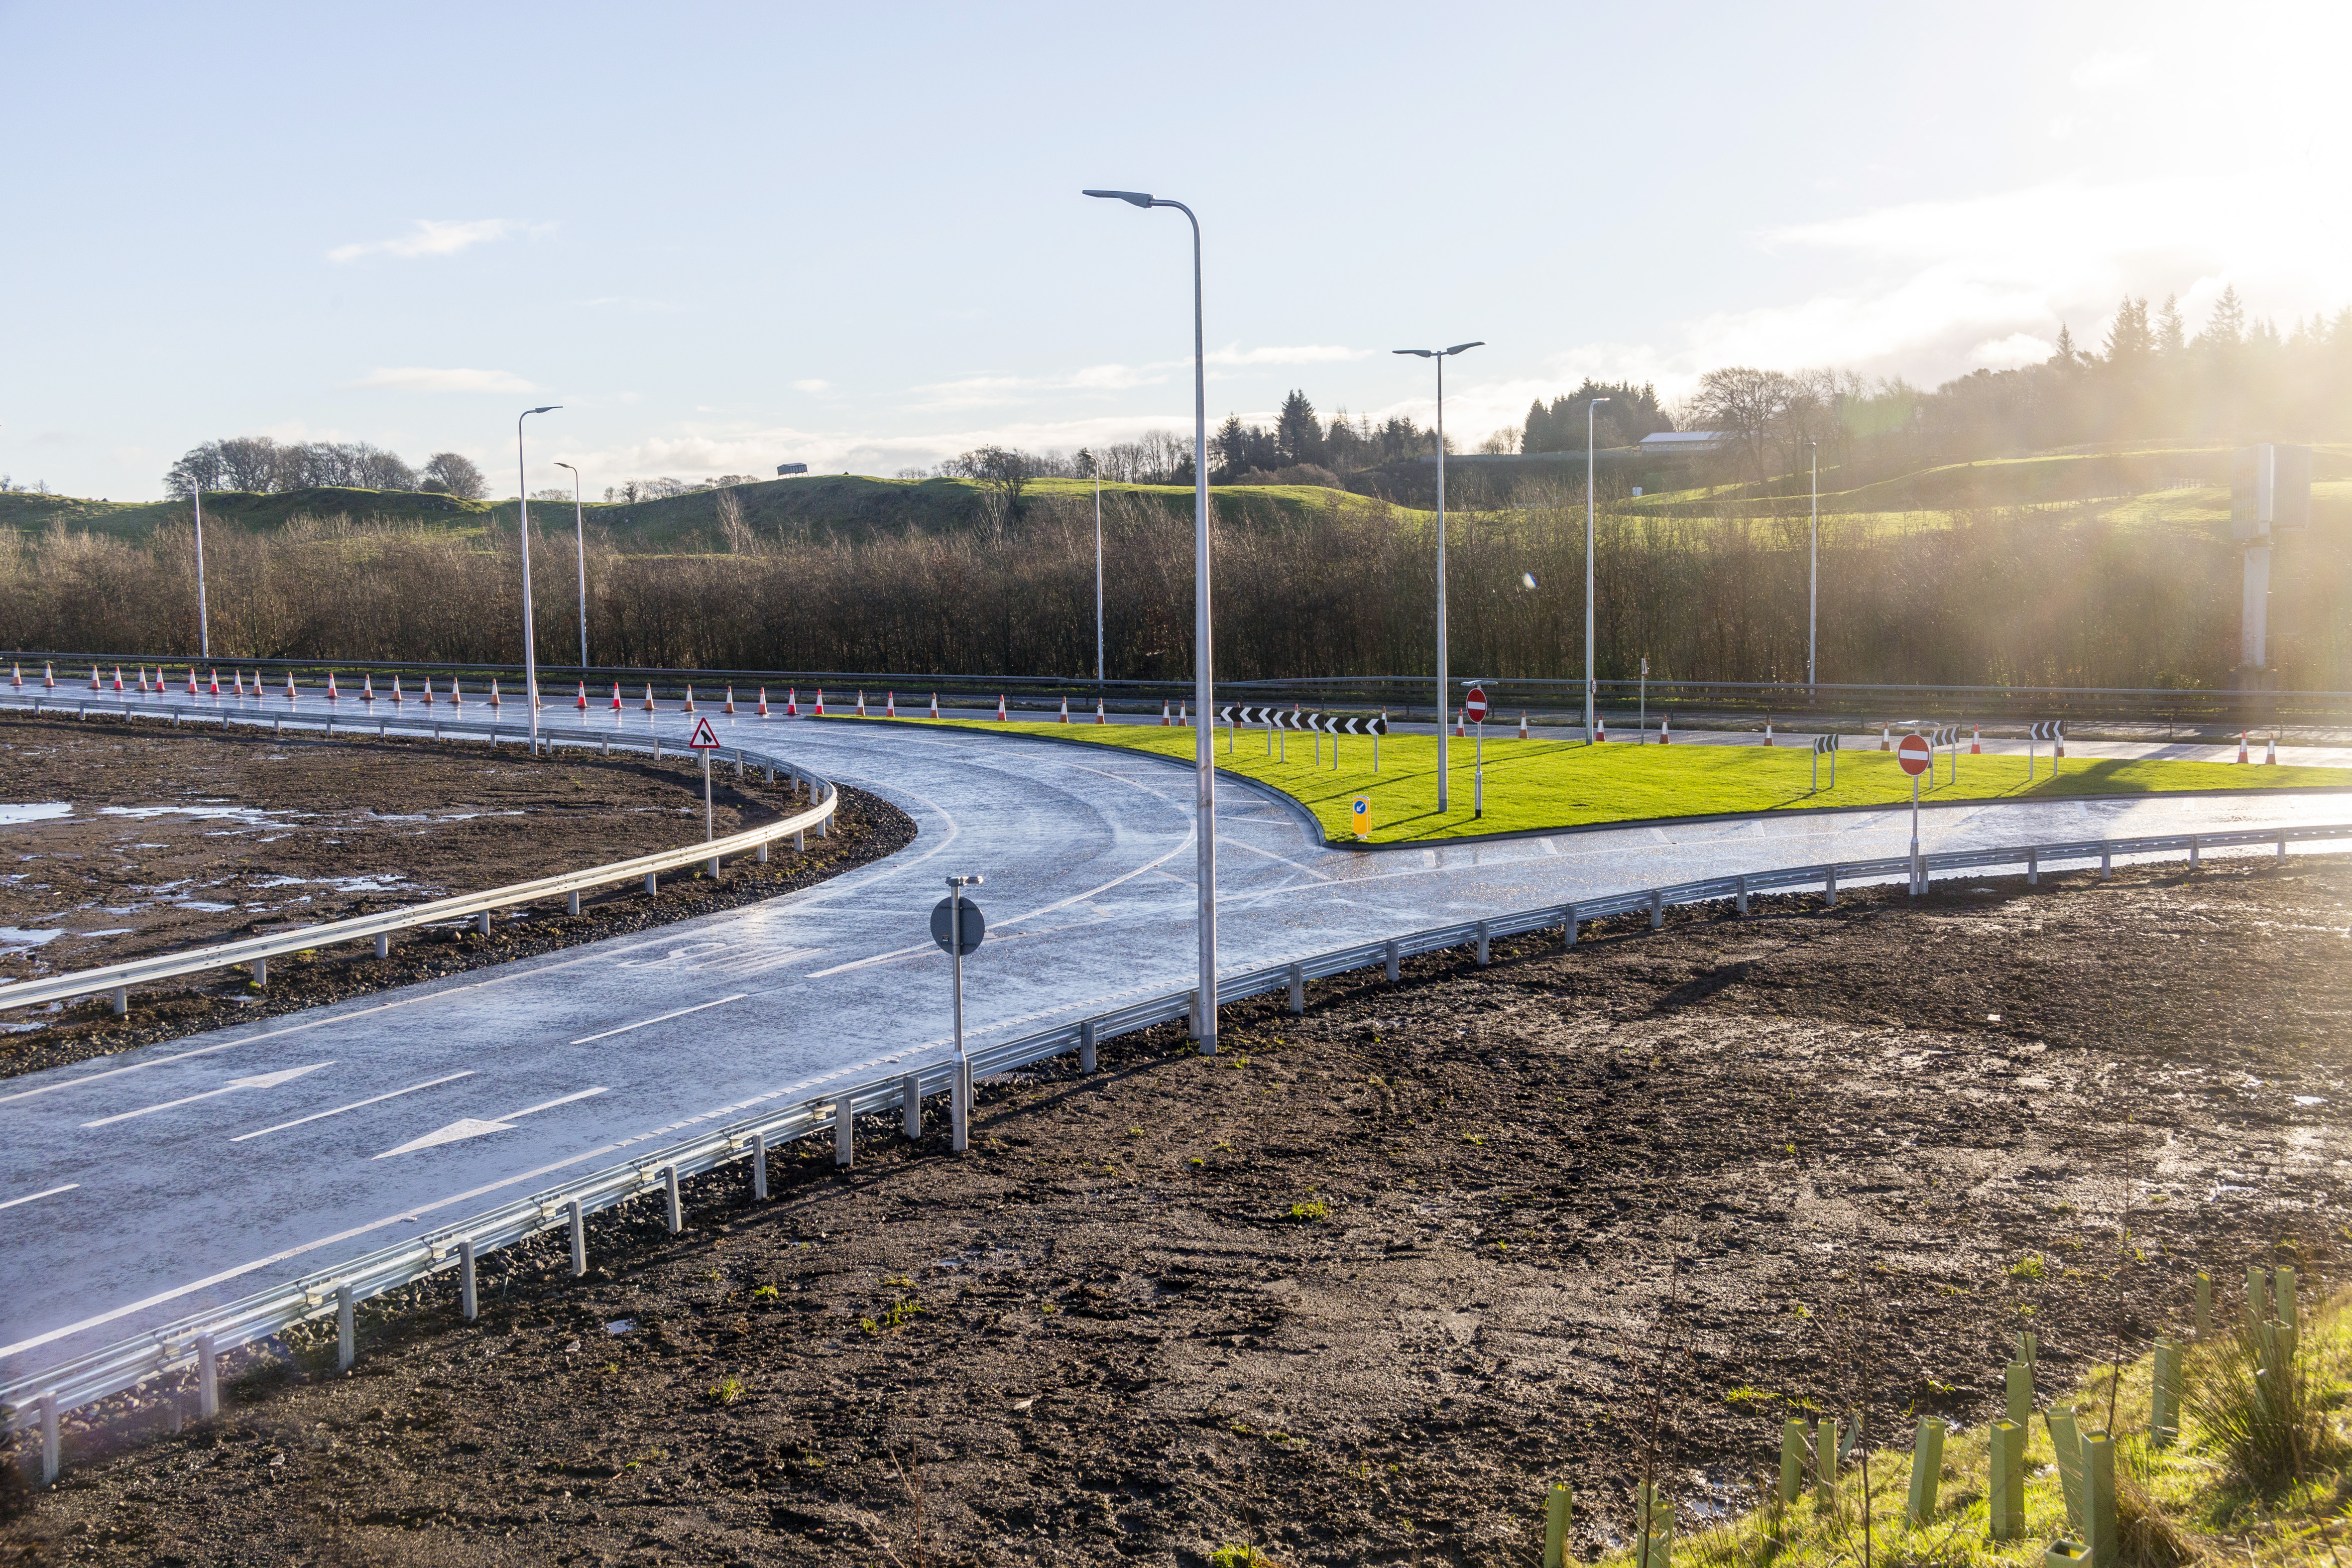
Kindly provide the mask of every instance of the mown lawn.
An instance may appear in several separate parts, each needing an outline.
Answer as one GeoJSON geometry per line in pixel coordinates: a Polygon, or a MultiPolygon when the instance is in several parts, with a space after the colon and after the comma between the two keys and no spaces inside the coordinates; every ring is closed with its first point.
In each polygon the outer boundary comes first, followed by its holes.
{"type": "MultiPolygon", "coordinates": [[[[1487,740],[1484,818],[1473,815],[1472,742],[1454,741],[1451,810],[1436,812],[1437,739],[1401,734],[1380,741],[1380,771],[1372,771],[1372,741],[1363,737],[1323,738],[1319,767],[1315,736],[1291,733],[1275,743],[1287,757],[1268,755],[1265,732],[1244,730],[1232,742],[1223,729],[1215,733],[1219,766],[1275,786],[1307,806],[1334,842],[1353,840],[1351,802],[1360,794],[1370,799],[1371,842],[1406,842],[1652,818],[1817,807],[1895,805],[1910,800],[1910,782],[1890,752],[1848,751],[1839,754],[1833,788],[1828,757],[1822,758],[1820,789],[1811,788],[1813,755],[1808,747],[1601,745],[1553,740],[1487,740]]],[[[1938,753],[1933,786],[1922,778],[1921,802],[2030,799],[2290,787],[2352,788],[2352,769],[2076,758],[2053,765],[2045,749],[2029,782],[2025,757],[1959,755],[1955,783],[1945,753],[1938,753]]],[[[1173,728],[940,720],[940,727],[1050,737],[1191,758],[1195,732],[1173,728]]]]}

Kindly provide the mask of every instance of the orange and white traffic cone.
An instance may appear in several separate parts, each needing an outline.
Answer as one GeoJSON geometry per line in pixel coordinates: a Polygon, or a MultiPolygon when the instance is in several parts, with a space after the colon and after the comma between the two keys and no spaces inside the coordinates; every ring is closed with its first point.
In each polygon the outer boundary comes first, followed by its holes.
{"type": "Polygon", "coordinates": [[[784,716],[791,717],[797,717],[798,713],[796,695],[796,688],[788,688],[788,695],[784,716]]]}
{"type": "Polygon", "coordinates": [[[856,716],[862,719],[868,717],[866,700],[862,689],[856,691],[856,716]]]}
{"type": "Polygon", "coordinates": [[[1980,726],[1973,726],[1970,755],[1982,755],[1981,745],[1980,726]]]}
{"type": "Polygon", "coordinates": [[[372,685],[372,672],[363,673],[363,690],[362,698],[363,702],[372,704],[375,698],[372,685]]]}
{"type": "Polygon", "coordinates": [[[208,672],[208,695],[216,699],[221,694],[218,687],[216,668],[210,668],[208,672]]]}
{"type": "Polygon", "coordinates": [[[294,677],[289,669],[287,676],[283,697],[290,703],[298,701],[298,695],[294,677]]]}
{"type": "Polygon", "coordinates": [[[725,697],[722,710],[725,714],[733,715],[736,710],[730,684],[725,688],[725,697]]]}
{"type": "Polygon", "coordinates": [[[98,668],[94,664],[91,668],[89,686],[89,690],[102,690],[102,684],[98,668]]]}
{"type": "Polygon", "coordinates": [[[1525,741],[1529,740],[1529,735],[1527,712],[1523,709],[1518,729],[1518,740],[1525,741]]]}
{"type": "Polygon", "coordinates": [[[647,714],[656,713],[656,702],[652,686],[649,681],[646,687],[641,710],[647,714]]]}
{"type": "Polygon", "coordinates": [[[1000,694],[995,718],[998,722],[1007,721],[1007,714],[1005,699],[1003,695],[1000,694]]]}
{"type": "Polygon", "coordinates": [[[391,696],[391,701],[396,706],[403,704],[404,697],[399,676],[395,673],[393,679],[393,687],[391,696]]]}
{"type": "Polygon", "coordinates": [[[44,685],[45,689],[54,689],[56,685],[53,663],[45,661],[45,671],[44,685]]]}
{"type": "Polygon", "coordinates": [[[1661,729],[1659,732],[1658,743],[1663,745],[1671,744],[1670,729],[1670,717],[1662,714],[1661,729]]]}
{"type": "Polygon", "coordinates": [[[1177,727],[1183,728],[1190,728],[1188,708],[1187,704],[1180,702],[1178,711],[1177,727]]]}
{"type": "MultiPolygon", "coordinates": [[[[423,680],[423,695],[421,700],[425,705],[432,705],[436,700],[429,675],[423,680]]],[[[454,690],[454,677],[453,679],[453,692],[454,690]]]]}
{"type": "Polygon", "coordinates": [[[2269,737],[2265,759],[2265,764],[2273,765],[2277,764],[2275,731],[2269,737]]]}
{"type": "Polygon", "coordinates": [[[685,699],[681,709],[681,712],[691,713],[697,710],[694,700],[692,685],[688,683],[685,689],[685,699]]]}
{"type": "Polygon", "coordinates": [[[618,713],[624,710],[624,701],[619,684],[616,680],[613,685],[610,710],[618,713]]]}
{"type": "Polygon", "coordinates": [[[2236,761],[2238,764],[2247,764],[2250,761],[2248,751],[2248,743],[2245,731],[2242,731],[2240,747],[2236,761]]]}
{"type": "Polygon", "coordinates": [[[498,679],[494,677],[490,682],[488,703],[495,710],[502,706],[502,697],[498,679]]]}
{"type": "Polygon", "coordinates": [[[1069,721],[1066,695],[1061,700],[1058,722],[1066,725],[1069,721]]]}
{"type": "Polygon", "coordinates": [[[187,695],[194,696],[199,694],[197,680],[192,666],[188,668],[185,690],[187,695]]]}
{"type": "Polygon", "coordinates": [[[936,691],[930,694],[929,708],[929,718],[936,721],[940,717],[936,691]]]}
{"type": "Polygon", "coordinates": [[[462,707],[463,701],[460,678],[453,674],[448,698],[448,702],[453,709],[462,707]]]}
{"type": "MultiPolygon", "coordinates": [[[[234,681],[232,696],[242,702],[247,694],[243,687],[241,668],[233,672],[234,681]]],[[[257,697],[259,686],[258,672],[257,672],[257,682],[254,695],[257,697]]]]}
{"type": "Polygon", "coordinates": [[[886,691],[886,717],[894,720],[898,717],[895,706],[895,690],[886,691]]]}
{"type": "Polygon", "coordinates": [[[2065,754],[2065,738],[2062,728],[2053,731],[2053,758],[2063,760],[2065,754]]]}
{"type": "Polygon", "coordinates": [[[758,689],[757,716],[764,720],[771,716],[763,685],[758,689]]]}
{"type": "Polygon", "coordinates": [[[1171,713],[1170,704],[1163,700],[1162,727],[1171,727],[1172,723],[1171,713]]]}
{"type": "Polygon", "coordinates": [[[339,692],[336,686],[334,673],[331,671],[327,681],[326,695],[327,700],[331,702],[339,700],[339,692]]]}
{"type": "Polygon", "coordinates": [[[1098,698],[1096,723],[1100,726],[1108,722],[1105,712],[1103,701],[1098,698]]]}
{"type": "Polygon", "coordinates": [[[1599,716],[1597,720],[1594,739],[1594,743],[1606,743],[1608,739],[1606,730],[1605,716],[1599,716]]]}
{"type": "Polygon", "coordinates": [[[23,685],[20,665],[12,664],[12,687],[21,689],[23,685]]]}
{"type": "Polygon", "coordinates": [[[815,689],[814,701],[813,707],[813,716],[824,716],[824,701],[822,688],[815,689]]]}
{"type": "Polygon", "coordinates": [[[1772,723],[1768,715],[1767,727],[1763,745],[1768,748],[1773,747],[1775,744],[1772,723]]]}
{"type": "Polygon", "coordinates": [[[583,679],[578,683],[575,705],[576,710],[584,713],[588,708],[583,679]]]}
{"type": "Polygon", "coordinates": [[[123,680],[119,666],[116,666],[113,680],[113,690],[119,694],[124,690],[123,680]]]}
{"type": "Polygon", "coordinates": [[[1883,725],[1881,752],[1887,752],[1892,750],[1891,738],[1891,725],[1883,725]]]}
{"type": "Polygon", "coordinates": [[[1463,710],[1457,707],[1454,721],[1454,738],[1466,738],[1466,731],[1465,725],[1465,716],[1463,710]]]}

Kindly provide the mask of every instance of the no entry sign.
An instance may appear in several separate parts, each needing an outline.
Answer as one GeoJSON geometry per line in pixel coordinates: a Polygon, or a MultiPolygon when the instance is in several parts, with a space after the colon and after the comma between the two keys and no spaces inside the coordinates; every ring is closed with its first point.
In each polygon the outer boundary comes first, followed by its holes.
{"type": "Polygon", "coordinates": [[[1904,737],[1896,746],[1897,760],[1906,773],[1915,777],[1927,772],[1931,764],[1932,753],[1928,740],[1923,735],[1914,733],[1904,737]]]}
{"type": "Polygon", "coordinates": [[[1471,722],[1482,724],[1488,712],[1488,702],[1482,688],[1473,686],[1467,693],[1464,704],[1464,715],[1471,722]]]}

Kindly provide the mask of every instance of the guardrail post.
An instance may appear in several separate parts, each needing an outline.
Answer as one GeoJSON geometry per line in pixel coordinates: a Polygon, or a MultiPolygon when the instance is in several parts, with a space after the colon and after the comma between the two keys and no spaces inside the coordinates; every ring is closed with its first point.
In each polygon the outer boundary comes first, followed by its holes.
{"type": "Polygon", "coordinates": [[[1577,943],[1579,919],[1577,905],[1572,903],[1562,906],[1563,948],[1573,947],[1577,943]]]}
{"type": "Polygon", "coordinates": [[[835,1165],[840,1168],[850,1168],[854,1163],[855,1116],[849,1099],[845,1095],[835,1101],[834,1109],[835,1165]]]}
{"type": "Polygon", "coordinates": [[[380,960],[389,958],[390,937],[388,933],[379,933],[374,940],[374,956],[380,960]]]}
{"type": "Polygon", "coordinates": [[[349,1282],[340,1282],[336,1285],[338,1353],[337,1367],[339,1371],[347,1371],[355,1362],[355,1296],[349,1282]]]}
{"type": "Polygon", "coordinates": [[[2027,868],[2027,879],[2029,886],[2038,886],[2038,847],[2029,847],[2026,854],[2027,868]]]}
{"type": "Polygon", "coordinates": [[[569,1237],[571,1269],[574,1278],[584,1276],[587,1267],[587,1256],[583,1205],[578,1197],[567,1200],[565,1207],[569,1237]]]}
{"type": "Polygon", "coordinates": [[[796,829],[793,837],[793,847],[796,853],[805,853],[805,832],[802,829],[796,829]]]}
{"type": "Polygon", "coordinates": [[[2277,837],[2277,858],[2283,861],[2287,856],[2287,835],[2282,831],[2277,837]]]}
{"type": "Polygon", "coordinates": [[[751,1142],[751,1172],[753,1200],[764,1203],[769,1198],[768,1181],[768,1149],[766,1134],[763,1131],[753,1132],[751,1142]]]}
{"type": "Polygon", "coordinates": [[[1083,1020],[1080,1026],[1079,1065],[1082,1073],[1093,1073],[1097,1068],[1097,1026],[1095,1019],[1083,1020]]]}
{"type": "Polygon", "coordinates": [[[719,878],[719,858],[714,855],[707,863],[709,877],[715,881],[719,878]]]}
{"type": "Polygon", "coordinates": [[[2193,870],[2200,864],[2200,835],[2191,834],[2189,837],[2189,865],[2193,870]]]}
{"type": "Polygon", "coordinates": [[[268,961],[267,957],[259,957],[252,961],[249,966],[253,983],[257,987],[266,988],[268,982],[268,961]]]}
{"type": "Polygon", "coordinates": [[[577,917],[581,912],[581,893],[575,889],[567,895],[567,915],[577,917]]]}
{"type": "Polygon", "coordinates": [[[772,762],[765,765],[765,784],[772,785],[776,782],[776,769],[772,762]]]}
{"type": "Polygon", "coordinates": [[[1188,993],[1187,1037],[1197,1042],[1203,1037],[1203,1002],[1201,988],[1196,986],[1188,993]]]}
{"type": "Polygon", "coordinates": [[[1479,966],[1487,966],[1490,956],[1490,923],[1482,920],[1475,925],[1475,951],[1476,962],[1479,966]]]}
{"type": "Polygon", "coordinates": [[[2101,878],[2103,881],[2110,879],[2112,870],[2112,849],[2103,843],[2101,853],[2101,878]]]}
{"type": "Polygon", "coordinates": [[[648,872],[646,877],[645,887],[646,894],[649,897],[656,896],[657,891],[657,878],[656,873],[648,872]]]}
{"type": "Polygon", "coordinates": [[[960,1153],[967,1151],[969,1142],[969,1126],[972,1087],[969,1058],[955,1062],[950,1091],[950,1103],[952,1131],[951,1142],[953,1151],[960,1153]]]}
{"type": "Polygon", "coordinates": [[[763,865],[769,863],[770,856],[770,845],[763,840],[759,846],[756,851],[756,863],[763,865]]]}
{"type": "Polygon", "coordinates": [[[465,1321],[475,1321],[478,1315],[478,1297],[474,1244],[470,1237],[459,1239],[461,1314],[465,1321]]]}
{"type": "Polygon", "coordinates": [[[1736,879],[1735,904],[1737,915],[1744,916],[1748,913],[1748,894],[1745,876],[1741,875],[1736,879]]]}
{"type": "Polygon", "coordinates": [[[1305,982],[1303,963],[1293,963],[1287,968],[1288,999],[1289,1011],[1295,1016],[1303,1015],[1305,1004],[1305,982]]]}
{"type": "Polygon", "coordinates": [[[1837,903],[1837,872],[1835,865],[1828,867],[1825,879],[1826,889],[1826,908],[1834,909],[1837,903]]]}
{"type": "Polygon", "coordinates": [[[117,986],[111,994],[111,1010],[116,1016],[127,1016],[127,986],[117,986]]]}
{"type": "Polygon", "coordinates": [[[673,1163],[664,1167],[666,1189],[666,1217],[669,1232],[677,1235],[684,1229],[682,1205],[677,1165],[673,1163]]]}
{"type": "Polygon", "coordinates": [[[1653,889],[1650,894],[1650,923],[1653,930],[1662,929],[1663,924],[1663,912],[1664,907],[1663,893],[1661,889],[1653,889]]]}
{"type": "Polygon", "coordinates": [[[919,1141],[922,1135],[922,1098],[919,1074],[910,1072],[901,1077],[899,1096],[902,1117],[902,1134],[910,1141],[919,1141]]]}
{"type": "Polygon", "coordinates": [[[486,910],[479,912],[477,917],[477,929],[478,933],[484,936],[490,935],[491,912],[486,910]]]}
{"type": "Polygon", "coordinates": [[[1401,971],[1401,945],[1396,940],[1389,940],[1385,945],[1385,973],[1388,983],[1394,984],[1400,980],[1401,971]]]}
{"type": "Polygon", "coordinates": [[[200,1419],[210,1420],[218,1415],[218,1372],[216,1344],[213,1334],[205,1331],[196,1338],[198,1414],[200,1419]]]}
{"type": "Polygon", "coordinates": [[[58,1397],[52,1390],[38,1395],[39,1419],[41,1437],[41,1475],[43,1487],[55,1485],[59,1469],[59,1441],[58,1414],[58,1397]]]}

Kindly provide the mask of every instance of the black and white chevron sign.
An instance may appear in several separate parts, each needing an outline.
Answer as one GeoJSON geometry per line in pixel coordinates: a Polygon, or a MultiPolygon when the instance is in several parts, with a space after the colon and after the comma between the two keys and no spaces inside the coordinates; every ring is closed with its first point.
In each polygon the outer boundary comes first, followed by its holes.
{"type": "Polygon", "coordinates": [[[1390,731],[1386,716],[1344,715],[1283,708],[1228,705],[1218,709],[1217,721],[1223,724],[1266,725],[1280,729],[1344,734],[1384,734],[1390,731]]]}
{"type": "Polygon", "coordinates": [[[2055,741],[2063,739],[2063,721],[2033,722],[2031,731],[2031,738],[2035,741],[2055,741]]]}
{"type": "Polygon", "coordinates": [[[1835,734],[1826,734],[1814,737],[1811,747],[1816,754],[1840,751],[1840,737],[1835,734]]]}
{"type": "Polygon", "coordinates": [[[1959,730],[1957,725],[1936,728],[1929,735],[1931,746],[1937,748],[1956,747],[1959,742],[1959,730]]]}

